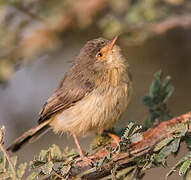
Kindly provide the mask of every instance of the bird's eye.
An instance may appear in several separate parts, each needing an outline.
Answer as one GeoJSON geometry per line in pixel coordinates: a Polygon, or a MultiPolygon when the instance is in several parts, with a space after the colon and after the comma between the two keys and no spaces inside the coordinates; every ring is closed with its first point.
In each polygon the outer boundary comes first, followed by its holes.
{"type": "Polygon", "coordinates": [[[98,52],[97,56],[100,57],[104,56],[103,55],[103,53],[102,52],[98,52]]]}

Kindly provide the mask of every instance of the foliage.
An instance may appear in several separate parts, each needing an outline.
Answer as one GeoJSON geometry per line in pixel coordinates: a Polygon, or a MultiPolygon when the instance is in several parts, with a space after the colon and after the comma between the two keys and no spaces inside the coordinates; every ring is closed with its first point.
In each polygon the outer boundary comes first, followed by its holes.
{"type": "Polygon", "coordinates": [[[175,172],[178,167],[179,169],[179,175],[184,177],[184,179],[189,179],[191,178],[191,174],[189,173],[191,173],[190,169],[191,165],[190,167],[191,163],[191,152],[190,152],[186,155],[176,164],[172,168],[166,176],[166,178],[175,172]]]}
{"type": "Polygon", "coordinates": [[[172,153],[176,154],[177,153],[178,153],[181,138],[185,136],[185,135],[188,130],[187,124],[180,124],[171,129],[173,136],[171,137],[169,137],[163,140],[156,145],[153,151],[155,152],[159,152],[159,153],[153,156],[154,162],[157,166],[159,164],[157,163],[162,163],[164,166],[166,162],[166,158],[172,153]]]}
{"type": "MultiPolygon", "coordinates": [[[[147,106],[149,113],[150,117],[150,121],[149,124],[153,124],[157,119],[159,122],[167,120],[171,118],[172,118],[172,116],[167,108],[167,107],[166,103],[168,99],[172,94],[174,90],[174,88],[170,83],[171,76],[167,76],[166,78],[162,79],[162,73],[163,72],[159,71],[154,74],[155,78],[152,83],[150,87],[150,90],[149,95],[143,97],[143,103],[147,106]]],[[[145,123],[147,122],[148,124],[148,121],[145,121],[145,123]]]]}
{"type": "Polygon", "coordinates": [[[65,152],[61,152],[60,148],[56,145],[54,144],[47,150],[41,150],[41,151],[38,157],[35,158],[30,164],[31,169],[35,171],[36,175],[36,176],[41,177],[46,175],[51,177],[56,176],[66,178],[71,167],[72,163],[74,163],[74,159],[80,155],[74,150],[69,151],[67,147],[64,151],[65,152]]]}
{"type": "Polygon", "coordinates": [[[17,162],[17,158],[18,157],[14,156],[10,158],[9,157],[4,149],[2,143],[3,145],[4,132],[5,130],[4,125],[0,130],[0,150],[3,152],[0,155],[0,179],[4,180],[5,179],[9,179],[18,180],[22,178],[24,174],[27,167],[27,163],[23,163],[18,166],[17,169],[18,170],[14,170],[16,169],[17,162]]]}

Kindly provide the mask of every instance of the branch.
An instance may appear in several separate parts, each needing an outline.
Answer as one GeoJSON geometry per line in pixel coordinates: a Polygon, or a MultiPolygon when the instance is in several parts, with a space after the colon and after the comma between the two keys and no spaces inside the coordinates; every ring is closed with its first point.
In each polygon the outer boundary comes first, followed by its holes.
{"type": "Polygon", "coordinates": [[[152,31],[157,34],[162,34],[169,30],[174,28],[177,27],[190,28],[191,26],[191,16],[190,14],[187,14],[183,15],[172,15],[167,18],[161,22],[158,23],[154,23],[151,27],[151,31],[152,31]]]}
{"type": "MultiPolygon", "coordinates": [[[[15,180],[17,180],[16,169],[15,171],[14,165],[6,150],[4,148],[2,144],[3,142],[3,138],[5,127],[3,126],[0,130],[0,150],[1,150],[3,154],[6,158],[10,165],[12,172],[13,177],[11,177],[15,180]]],[[[4,170],[5,172],[5,168],[6,164],[4,164],[4,170]]]]}
{"type": "Polygon", "coordinates": [[[152,22],[140,22],[133,24],[131,24],[127,23],[124,32],[125,37],[121,40],[123,44],[131,45],[134,44],[142,44],[145,40],[154,35],[162,35],[168,31],[173,29],[174,28],[180,27],[185,29],[189,29],[191,26],[191,15],[187,13],[188,14],[180,15],[170,15],[167,17],[158,21],[152,22]]]}
{"type": "MultiPolygon", "coordinates": [[[[125,168],[132,167],[132,165],[135,165],[135,161],[134,163],[135,158],[140,157],[147,154],[148,152],[151,156],[154,152],[152,151],[157,144],[166,138],[171,137],[175,134],[174,128],[181,124],[187,124],[188,126],[188,131],[190,131],[191,129],[191,111],[186,114],[176,117],[168,121],[164,122],[163,122],[156,127],[154,128],[149,129],[145,132],[142,133],[142,139],[136,143],[134,143],[130,144],[128,151],[124,152],[116,153],[107,163],[103,163],[102,167],[97,168],[93,168],[85,162],[80,160],[72,166],[69,173],[71,178],[72,177],[80,177],[83,179],[98,179],[106,176],[112,173],[111,172],[111,171],[115,166],[117,163],[117,170],[120,170],[125,168]]],[[[110,147],[114,145],[107,145],[106,147],[101,149],[95,153],[88,157],[91,159],[95,162],[103,158],[108,155],[109,151],[107,149],[112,148],[110,147]]]]}
{"type": "Polygon", "coordinates": [[[16,180],[17,180],[16,173],[13,163],[10,158],[8,154],[2,145],[1,143],[0,146],[0,150],[2,151],[6,158],[9,163],[13,173],[13,179],[16,180]]]}

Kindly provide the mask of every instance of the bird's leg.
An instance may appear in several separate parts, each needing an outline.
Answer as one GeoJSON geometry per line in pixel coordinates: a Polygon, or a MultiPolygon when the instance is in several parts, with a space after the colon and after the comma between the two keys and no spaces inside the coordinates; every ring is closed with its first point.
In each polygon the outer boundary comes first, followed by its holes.
{"type": "Polygon", "coordinates": [[[73,133],[72,132],[73,137],[78,149],[81,159],[87,161],[87,162],[92,164],[93,163],[92,160],[85,156],[82,150],[76,135],[73,133]]]}
{"type": "Polygon", "coordinates": [[[80,156],[80,157],[84,159],[85,157],[85,156],[82,150],[76,135],[74,133],[72,134],[75,142],[77,146],[80,156]]]}

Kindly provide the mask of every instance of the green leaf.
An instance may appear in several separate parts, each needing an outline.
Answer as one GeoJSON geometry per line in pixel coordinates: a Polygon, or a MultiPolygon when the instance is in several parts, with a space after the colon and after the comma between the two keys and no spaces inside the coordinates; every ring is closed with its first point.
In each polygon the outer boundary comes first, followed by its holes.
{"type": "Polygon", "coordinates": [[[68,166],[64,166],[61,168],[61,172],[62,176],[66,176],[69,172],[71,168],[71,165],[66,165],[68,166]]]}
{"type": "Polygon", "coordinates": [[[173,166],[169,172],[169,173],[166,174],[166,178],[167,178],[176,171],[177,168],[181,166],[184,162],[191,159],[191,152],[190,152],[186,155],[173,166]]]}
{"type": "Polygon", "coordinates": [[[167,94],[165,96],[164,100],[162,101],[164,104],[173,93],[175,89],[172,85],[168,85],[168,87],[166,89],[167,94]]]}
{"type": "Polygon", "coordinates": [[[108,153],[107,157],[106,155],[108,161],[109,160],[110,160],[112,156],[112,153],[108,153]]]}
{"type": "Polygon", "coordinates": [[[177,138],[168,145],[164,146],[159,153],[159,154],[156,155],[154,159],[158,162],[159,162],[159,163],[164,161],[168,155],[169,156],[172,152],[176,152],[178,149],[180,141],[180,138],[177,138]]]}
{"type": "Polygon", "coordinates": [[[20,164],[17,170],[17,174],[18,178],[22,178],[25,172],[27,165],[27,163],[23,163],[21,164],[20,164]]]}
{"type": "Polygon", "coordinates": [[[172,136],[176,138],[177,136],[177,138],[180,137],[184,136],[188,130],[188,128],[187,124],[181,123],[179,123],[179,124],[175,126],[170,129],[171,133],[172,134],[174,135],[172,136]]]}
{"type": "Polygon", "coordinates": [[[6,162],[6,158],[5,158],[4,154],[1,153],[0,156],[1,154],[0,161],[0,170],[1,172],[4,171],[5,166],[6,162]]]}
{"type": "Polygon", "coordinates": [[[162,71],[160,70],[154,74],[154,77],[159,80],[160,80],[162,75],[162,71]]]}
{"type": "Polygon", "coordinates": [[[38,160],[34,160],[32,161],[31,161],[29,165],[30,165],[30,168],[34,169],[39,167],[45,164],[46,163],[38,160]]]}
{"type": "Polygon", "coordinates": [[[184,136],[186,144],[188,149],[191,149],[191,132],[187,132],[189,133],[186,133],[185,138],[184,136]]]}
{"type": "Polygon", "coordinates": [[[4,143],[3,142],[4,135],[5,131],[5,126],[2,126],[0,130],[0,144],[4,143]]]}
{"type": "Polygon", "coordinates": [[[125,137],[123,138],[128,139],[129,135],[130,135],[131,131],[135,124],[131,122],[130,122],[127,127],[122,137],[125,137]]]}
{"type": "Polygon", "coordinates": [[[47,156],[48,150],[41,150],[39,156],[39,160],[42,161],[47,161],[47,156]]]}
{"type": "Polygon", "coordinates": [[[143,97],[143,103],[147,106],[150,117],[150,122],[153,123],[154,123],[157,118],[160,121],[164,121],[169,119],[172,117],[169,112],[165,103],[172,94],[174,90],[174,87],[170,84],[169,83],[171,78],[168,75],[166,78],[162,79],[162,72],[160,71],[155,73],[155,78],[152,82],[149,91],[149,95],[143,97]]]}
{"type": "Polygon", "coordinates": [[[172,137],[168,137],[170,138],[166,138],[161,141],[157,144],[153,150],[155,152],[159,151],[160,150],[165,146],[171,142],[174,138],[172,137]]]}
{"type": "MultiPolygon", "coordinates": [[[[17,161],[17,156],[14,156],[10,158],[13,165],[15,168],[17,161]]],[[[12,169],[9,163],[8,171],[12,171],[12,169]]]]}
{"type": "Polygon", "coordinates": [[[62,158],[62,154],[60,149],[57,145],[53,144],[50,149],[51,157],[53,159],[57,159],[57,160],[62,158]]]}
{"type": "Polygon", "coordinates": [[[153,102],[153,99],[149,96],[144,96],[143,98],[143,102],[146,106],[151,107],[153,104],[152,100],[153,102]]]}
{"type": "Polygon", "coordinates": [[[160,87],[160,80],[157,79],[153,81],[150,88],[150,93],[149,94],[151,98],[153,98],[158,95],[158,94],[160,87]]]}
{"type": "Polygon", "coordinates": [[[163,87],[161,88],[166,88],[169,83],[171,79],[170,75],[169,77],[168,75],[163,81],[161,85],[163,87]]]}
{"type": "Polygon", "coordinates": [[[7,171],[8,172],[2,173],[0,175],[0,180],[5,180],[9,178],[11,178],[11,172],[7,171]]]}
{"type": "Polygon", "coordinates": [[[49,175],[51,172],[54,165],[52,161],[49,162],[40,167],[40,169],[45,175],[49,175]]]}
{"type": "Polygon", "coordinates": [[[135,134],[139,132],[142,128],[142,126],[139,126],[132,122],[130,122],[124,132],[123,136],[121,137],[122,141],[124,139],[130,139],[128,138],[135,134]]]}
{"type": "Polygon", "coordinates": [[[140,131],[142,128],[142,126],[139,126],[138,125],[134,126],[134,127],[131,134],[134,135],[136,133],[140,132],[140,131]]]}
{"type": "Polygon", "coordinates": [[[173,140],[171,144],[172,152],[175,153],[178,151],[180,144],[180,138],[175,138],[177,139],[173,140]]]}
{"type": "Polygon", "coordinates": [[[142,140],[143,139],[143,135],[140,133],[135,133],[137,134],[133,134],[130,138],[130,140],[132,143],[136,143],[142,140]]]}
{"type": "Polygon", "coordinates": [[[104,159],[101,159],[97,162],[96,167],[96,168],[100,168],[103,164],[105,160],[105,158],[102,158],[104,159]]]}
{"type": "Polygon", "coordinates": [[[68,156],[74,156],[74,157],[79,155],[79,151],[76,149],[71,149],[68,154],[68,156]]]}
{"type": "Polygon", "coordinates": [[[180,176],[184,175],[190,167],[191,161],[191,159],[189,159],[185,161],[180,168],[179,173],[180,176]]]}
{"type": "Polygon", "coordinates": [[[26,179],[27,180],[35,180],[38,175],[38,173],[36,172],[34,172],[30,174],[26,179]]]}

